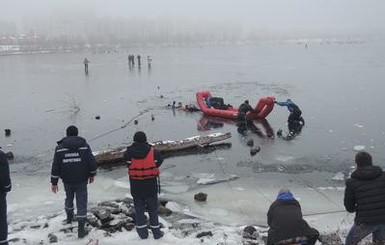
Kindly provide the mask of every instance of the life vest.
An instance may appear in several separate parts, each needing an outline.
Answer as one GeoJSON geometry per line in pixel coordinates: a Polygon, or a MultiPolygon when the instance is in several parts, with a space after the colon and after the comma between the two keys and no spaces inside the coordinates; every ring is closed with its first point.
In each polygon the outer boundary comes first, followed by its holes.
{"type": "Polygon", "coordinates": [[[132,158],[131,163],[131,164],[128,169],[128,175],[129,175],[131,179],[138,180],[143,180],[158,177],[160,172],[158,168],[155,163],[154,154],[154,150],[152,146],[146,157],[142,159],[138,159],[132,158]]]}

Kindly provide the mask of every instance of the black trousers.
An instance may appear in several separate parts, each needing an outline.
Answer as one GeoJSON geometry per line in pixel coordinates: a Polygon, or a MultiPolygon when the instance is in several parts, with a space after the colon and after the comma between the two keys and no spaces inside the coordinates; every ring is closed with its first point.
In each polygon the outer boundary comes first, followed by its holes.
{"type": "Polygon", "coordinates": [[[87,182],[81,182],[83,183],[75,184],[71,184],[65,183],[64,185],[66,194],[65,205],[65,209],[66,213],[70,213],[73,214],[74,212],[74,200],[76,197],[76,203],[77,213],[76,217],[78,221],[85,221],[87,217],[87,207],[88,199],[87,182]]]}
{"type": "Polygon", "coordinates": [[[136,229],[138,234],[142,239],[146,239],[148,236],[147,224],[147,219],[144,213],[148,210],[150,227],[152,231],[154,238],[157,239],[163,236],[160,230],[160,226],[158,218],[158,199],[156,195],[152,197],[143,198],[139,197],[134,197],[133,199],[135,211],[135,217],[136,229]]]}
{"type": "Polygon", "coordinates": [[[7,214],[7,208],[6,197],[6,193],[0,193],[0,245],[8,245],[7,238],[8,233],[7,214]]]}

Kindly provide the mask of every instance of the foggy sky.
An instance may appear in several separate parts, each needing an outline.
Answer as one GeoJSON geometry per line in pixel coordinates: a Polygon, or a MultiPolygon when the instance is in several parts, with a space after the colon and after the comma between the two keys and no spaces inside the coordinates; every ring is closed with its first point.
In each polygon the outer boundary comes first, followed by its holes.
{"type": "Polygon", "coordinates": [[[4,20],[21,22],[23,17],[40,17],[60,15],[69,17],[71,16],[88,15],[100,17],[132,18],[133,17],[149,19],[163,18],[184,19],[203,21],[227,21],[238,23],[247,28],[259,28],[275,30],[285,30],[289,29],[298,30],[340,30],[385,31],[385,0],[379,0],[0,0],[0,20],[4,20]]]}

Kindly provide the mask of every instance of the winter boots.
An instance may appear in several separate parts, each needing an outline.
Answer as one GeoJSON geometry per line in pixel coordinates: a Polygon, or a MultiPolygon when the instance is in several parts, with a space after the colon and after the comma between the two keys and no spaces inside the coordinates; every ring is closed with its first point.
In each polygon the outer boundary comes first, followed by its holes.
{"type": "Polygon", "coordinates": [[[83,221],[78,221],[78,238],[84,238],[87,234],[88,236],[88,230],[85,229],[85,220],[81,220],[83,221]]]}
{"type": "Polygon", "coordinates": [[[159,239],[163,237],[164,236],[164,232],[163,232],[158,228],[151,228],[154,238],[155,239],[159,239]]]}
{"type": "Polygon", "coordinates": [[[66,224],[71,224],[74,219],[74,213],[72,212],[68,212],[66,213],[67,215],[66,224]]]}
{"type": "MultiPolygon", "coordinates": [[[[136,226],[136,230],[138,234],[141,239],[147,239],[149,235],[148,229],[147,225],[143,225],[145,226],[137,227],[136,226]]],[[[154,227],[156,228],[150,226],[151,230],[153,234],[154,239],[159,239],[163,237],[164,236],[164,232],[161,231],[159,227],[160,226],[154,227]]]]}
{"type": "Polygon", "coordinates": [[[149,234],[148,233],[147,225],[143,225],[141,226],[136,226],[136,230],[138,234],[141,239],[147,239],[149,234]]]}

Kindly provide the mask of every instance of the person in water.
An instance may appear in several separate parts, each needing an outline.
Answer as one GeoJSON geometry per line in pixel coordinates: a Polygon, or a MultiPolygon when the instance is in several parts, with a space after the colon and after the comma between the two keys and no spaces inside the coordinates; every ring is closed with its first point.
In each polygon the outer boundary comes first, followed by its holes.
{"type": "Polygon", "coordinates": [[[274,103],[280,106],[286,106],[290,113],[287,122],[288,122],[289,134],[293,134],[293,135],[297,134],[301,131],[302,127],[304,124],[304,120],[301,115],[302,115],[302,111],[299,108],[291,99],[287,99],[286,101],[281,102],[275,101],[274,103]]]}
{"type": "Polygon", "coordinates": [[[252,127],[252,121],[248,120],[246,116],[248,112],[257,113],[258,113],[258,111],[251,107],[248,100],[245,100],[244,103],[241,104],[238,109],[237,120],[237,130],[239,134],[245,135],[247,130],[251,125],[252,127]]]}
{"type": "Polygon", "coordinates": [[[238,109],[238,117],[237,115],[238,121],[246,121],[246,115],[248,112],[257,113],[258,113],[258,111],[251,107],[248,100],[245,100],[244,103],[241,104],[238,109]]]}

